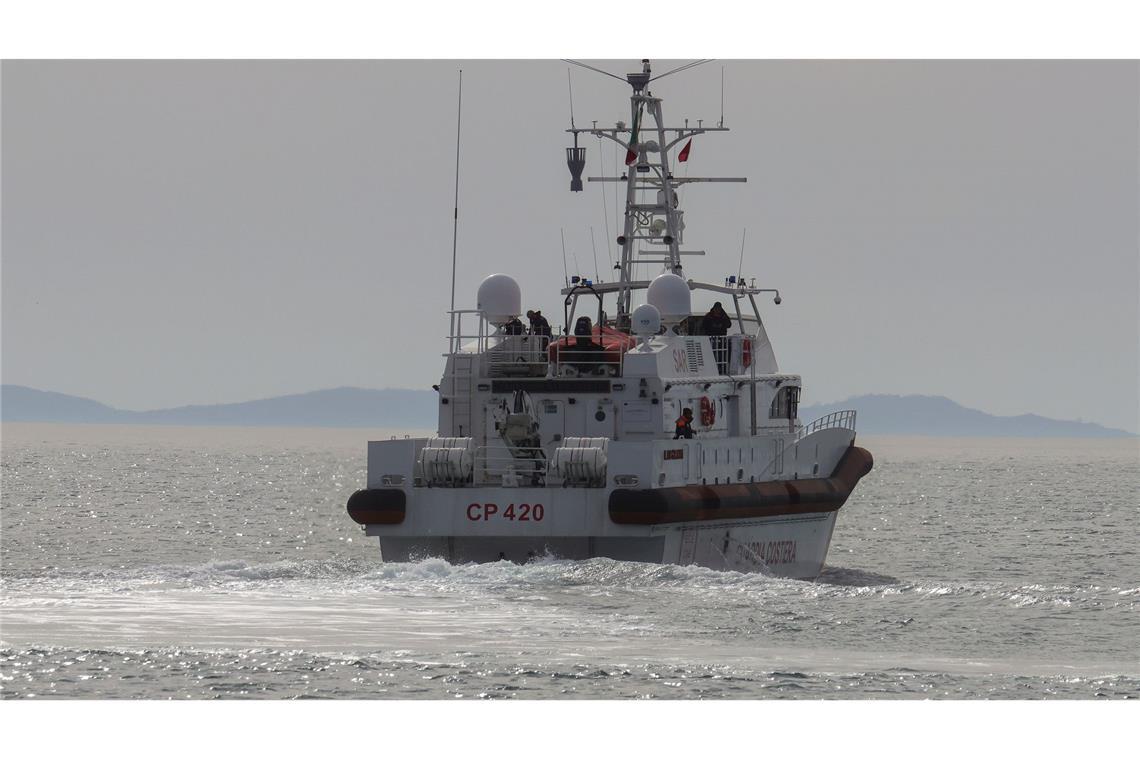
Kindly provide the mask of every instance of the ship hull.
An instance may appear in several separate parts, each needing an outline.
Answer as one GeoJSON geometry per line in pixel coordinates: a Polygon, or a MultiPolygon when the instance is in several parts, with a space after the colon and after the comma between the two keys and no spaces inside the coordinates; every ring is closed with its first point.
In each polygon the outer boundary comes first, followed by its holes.
{"type": "Polygon", "coordinates": [[[359,491],[349,501],[349,512],[369,535],[378,537],[384,561],[410,561],[436,556],[456,563],[506,561],[523,562],[544,556],[568,559],[612,558],[618,560],[704,566],[712,569],[762,573],[791,578],[815,578],[823,570],[838,512],[862,477],[869,473],[874,463],[867,450],[848,444],[829,477],[639,489],[516,488],[437,488],[411,506],[404,490],[393,488],[359,491]]]}
{"type": "MultiPolygon", "coordinates": [[[[813,579],[822,572],[838,513],[862,477],[872,471],[871,453],[854,445],[853,432],[830,429],[810,436],[788,451],[790,475],[771,480],[724,481],[741,455],[712,457],[692,452],[694,472],[697,461],[721,458],[731,469],[702,469],[700,481],[650,488],[477,487],[429,488],[384,483],[383,476],[372,488],[354,492],[348,503],[348,514],[379,542],[384,562],[408,562],[427,557],[442,557],[453,563],[510,561],[527,562],[540,556],[579,559],[606,557],[622,561],[704,566],[710,569],[765,573],[790,578],[813,579]],[[810,476],[821,469],[829,476],[810,476]]],[[[624,462],[618,446],[609,450],[620,471],[648,458],[643,450],[630,448],[624,462]]],[[[413,443],[396,441],[388,449],[411,448],[413,443]]],[[[645,472],[640,481],[653,481],[652,472],[645,472]]]]}
{"type": "Polygon", "coordinates": [[[823,568],[836,520],[837,511],[830,511],[734,521],[713,521],[655,526],[643,536],[486,536],[398,537],[379,535],[382,560],[400,562],[440,557],[454,563],[507,561],[524,562],[540,558],[579,560],[598,558],[666,564],[693,565],[719,570],[762,573],[780,577],[811,579],[817,577],[823,568]]]}

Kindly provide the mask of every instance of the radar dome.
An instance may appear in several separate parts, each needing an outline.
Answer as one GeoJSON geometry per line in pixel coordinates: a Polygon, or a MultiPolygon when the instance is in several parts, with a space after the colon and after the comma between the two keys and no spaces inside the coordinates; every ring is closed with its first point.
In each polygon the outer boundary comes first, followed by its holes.
{"type": "Polygon", "coordinates": [[[661,324],[661,316],[659,310],[653,305],[648,303],[639,306],[632,312],[631,319],[632,329],[635,335],[642,336],[652,336],[659,332],[661,324]]]}
{"type": "Polygon", "coordinates": [[[674,324],[688,317],[691,310],[691,298],[690,289],[687,282],[679,276],[671,273],[666,273],[658,276],[650,283],[647,293],[647,301],[659,311],[662,321],[668,324],[674,324]]]}
{"type": "Polygon", "coordinates": [[[521,290],[517,282],[511,277],[505,274],[492,274],[484,279],[478,288],[477,297],[477,308],[490,323],[501,325],[522,313],[522,303],[521,290]]]}

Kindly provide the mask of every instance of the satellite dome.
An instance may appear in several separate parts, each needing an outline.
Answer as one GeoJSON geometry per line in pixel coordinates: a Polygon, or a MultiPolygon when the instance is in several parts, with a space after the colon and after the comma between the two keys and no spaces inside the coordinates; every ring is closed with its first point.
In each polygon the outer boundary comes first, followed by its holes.
{"type": "Polygon", "coordinates": [[[653,306],[659,311],[662,321],[667,324],[675,324],[691,315],[691,295],[688,283],[678,275],[666,273],[660,275],[653,280],[648,287],[647,296],[648,303],[653,306]]]}
{"type": "Polygon", "coordinates": [[[638,306],[632,313],[631,318],[632,331],[635,335],[646,337],[654,335],[659,332],[661,324],[661,316],[658,308],[649,303],[638,306]]]}
{"type": "Polygon", "coordinates": [[[484,279],[478,288],[477,297],[477,308],[490,323],[501,325],[522,313],[522,303],[521,290],[517,282],[511,277],[505,274],[492,274],[484,279]]]}

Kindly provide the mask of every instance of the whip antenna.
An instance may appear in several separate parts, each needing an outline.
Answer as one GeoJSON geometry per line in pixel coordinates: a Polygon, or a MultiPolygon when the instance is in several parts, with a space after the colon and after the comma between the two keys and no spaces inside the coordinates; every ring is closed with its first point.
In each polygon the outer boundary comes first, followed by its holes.
{"type": "Polygon", "coordinates": [[[565,247],[564,228],[560,229],[562,245],[562,253],[564,268],[564,278],[565,286],[569,288],[569,278],[567,268],[566,251],[565,247]]]}
{"type": "Polygon", "coordinates": [[[593,256],[595,267],[595,279],[599,282],[601,282],[598,267],[596,250],[596,246],[594,238],[594,229],[591,225],[590,229],[591,235],[591,242],[593,250],[593,256]]]}
{"type": "Polygon", "coordinates": [[[573,105],[572,85],[571,80],[571,72],[568,66],[567,71],[569,98],[569,102],[571,125],[571,129],[575,128],[573,105]]]}
{"type": "MultiPolygon", "coordinates": [[[[608,214],[608,203],[606,195],[606,183],[601,183],[603,205],[606,233],[606,247],[607,257],[611,266],[611,275],[613,267],[613,261],[609,242],[611,238],[608,214]]],[[[601,176],[606,176],[604,157],[604,148],[599,145],[599,164],[601,176]]],[[[596,120],[594,124],[596,129],[596,120]]]]}
{"type": "Polygon", "coordinates": [[[457,257],[458,197],[459,181],[460,153],[461,117],[462,95],[462,70],[459,70],[459,81],[457,115],[456,163],[455,182],[453,237],[453,252],[450,308],[454,312],[455,304],[456,271],[457,257]]]}
{"type": "Polygon", "coordinates": [[[738,282],[742,282],[742,268],[746,234],[747,231],[745,227],[742,234],[742,239],[740,255],[740,261],[738,271],[738,282]]]}
{"type": "Polygon", "coordinates": [[[725,67],[721,66],[721,99],[720,120],[717,127],[723,127],[724,119],[724,79],[725,67]]]}

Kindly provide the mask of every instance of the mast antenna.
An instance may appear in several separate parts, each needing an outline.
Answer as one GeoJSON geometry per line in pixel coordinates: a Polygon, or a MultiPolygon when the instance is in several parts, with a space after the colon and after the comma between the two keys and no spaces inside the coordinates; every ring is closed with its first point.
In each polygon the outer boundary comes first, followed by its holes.
{"type": "Polygon", "coordinates": [[[590,228],[591,236],[591,242],[593,250],[593,256],[595,267],[595,280],[601,282],[598,266],[596,248],[594,236],[594,229],[592,225],[590,228]]]}
{"type": "Polygon", "coordinates": [[[742,239],[740,255],[740,261],[738,269],[738,282],[742,282],[742,269],[746,235],[747,230],[745,227],[742,234],[742,239]]]}
{"type": "MultiPolygon", "coordinates": [[[[611,237],[608,214],[608,204],[606,190],[606,183],[601,183],[603,206],[606,234],[606,246],[607,258],[610,264],[610,270],[612,276],[613,262],[610,246],[611,237]]],[[[600,144],[598,152],[600,172],[601,176],[606,176],[604,157],[605,150],[600,144]]]]}
{"type": "Polygon", "coordinates": [[[565,247],[564,228],[560,228],[560,232],[562,244],[562,254],[564,266],[564,278],[565,286],[569,288],[569,278],[567,268],[566,251],[565,247]]]}
{"type": "Polygon", "coordinates": [[[721,99],[720,120],[717,127],[723,127],[724,119],[724,80],[725,68],[722,64],[721,71],[721,99]]]}
{"type": "Polygon", "coordinates": [[[457,251],[458,202],[460,155],[461,117],[462,99],[462,70],[459,69],[459,80],[457,114],[456,164],[455,178],[454,214],[453,231],[453,251],[450,310],[454,312],[455,306],[457,251]]]}
{"type": "MultiPolygon", "coordinates": [[[[574,113],[573,108],[573,97],[572,93],[571,72],[568,66],[567,71],[569,98],[569,102],[571,125],[571,130],[575,129],[574,113]]],[[[722,110],[723,112],[723,105],[722,110]]]]}

